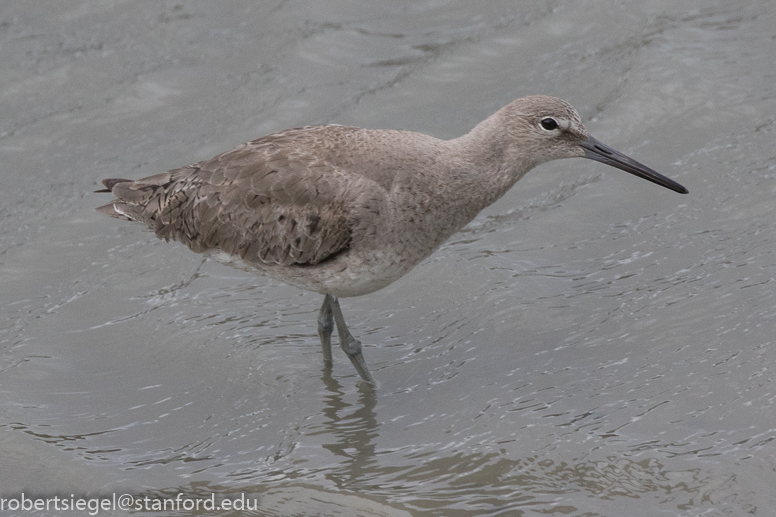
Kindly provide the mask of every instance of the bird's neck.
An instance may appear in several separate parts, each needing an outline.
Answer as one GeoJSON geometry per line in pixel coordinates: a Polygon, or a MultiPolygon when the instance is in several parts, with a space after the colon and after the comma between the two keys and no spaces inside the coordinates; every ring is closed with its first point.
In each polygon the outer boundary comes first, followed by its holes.
{"type": "Polygon", "coordinates": [[[472,217],[504,195],[515,183],[537,164],[516,148],[501,120],[501,112],[498,112],[479,124],[467,134],[448,142],[454,150],[454,155],[458,165],[452,169],[455,173],[454,183],[468,196],[469,210],[473,212],[472,217]]]}

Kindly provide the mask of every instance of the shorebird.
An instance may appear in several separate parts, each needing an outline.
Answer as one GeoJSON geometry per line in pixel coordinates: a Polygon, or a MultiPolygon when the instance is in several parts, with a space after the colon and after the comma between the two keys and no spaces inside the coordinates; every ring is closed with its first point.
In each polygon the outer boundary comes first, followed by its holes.
{"type": "Polygon", "coordinates": [[[113,217],[145,223],[160,238],[182,242],[195,252],[204,253],[230,265],[247,268],[298,287],[325,295],[318,316],[318,330],[326,366],[332,366],[331,337],[336,322],[340,345],[364,381],[376,384],[363,356],[361,343],[349,332],[337,298],[366,295],[399,279],[484,209],[496,201],[533,167],[551,160],[575,157],[594,159],[682,194],[689,193],[685,187],[589,136],[576,110],[564,100],[538,95],[517,99],[480,123],[464,136],[445,141],[418,132],[368,129],[338,125],[309,126],[281,131],[246,143],[210,159],[138,180],[106,179],[102,182],[115,199],[96,210],[113,217]]]}

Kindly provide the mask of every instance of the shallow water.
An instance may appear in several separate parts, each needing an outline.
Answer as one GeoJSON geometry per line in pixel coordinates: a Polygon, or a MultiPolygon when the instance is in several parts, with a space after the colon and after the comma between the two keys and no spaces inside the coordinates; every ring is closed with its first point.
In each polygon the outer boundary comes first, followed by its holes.
{"type": "Polygon", "coordinates": [[[0,6],[0,279],[0,496],[126,493],[158,497],[259,494],[259,515],[331,515],[450,516],[558,514],[575,516],[772,515],[776,500],[776,353],[774,349],[776,254],[776,79],[776,10],[766,2],[630,2],[471,2],[430,0],[363,5],[350,2],[121,2],[13,3],[0,6]],[[591,134],[690,188],[684,197],[597,163],[574,159],[541,166],[406,277],[369,297],[342,300],[344,312],[380,385],[375,392],[358,384],[356,372],[338,349],[331,373],[322,367],[315,317],[322,297],[211,262],[130,224],[102,217],[92,209],[107,199],[91,193],[105,176],[141,177],[202,159],[277,129],[326,122],[422,131],[444,138],[458,136],[515,97],[536,93],[557,95],[577,106],[591,134]]]}

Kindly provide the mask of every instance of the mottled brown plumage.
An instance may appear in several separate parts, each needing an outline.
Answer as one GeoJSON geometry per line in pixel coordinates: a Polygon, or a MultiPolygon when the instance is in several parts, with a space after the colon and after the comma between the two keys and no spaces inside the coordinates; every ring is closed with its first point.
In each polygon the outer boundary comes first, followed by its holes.
{"type": "Polygon", "coordinates": [[[365,380],[374,382],[360,353],[360,344],[347,332],[336,297],[363,295],[381,288],[399,278],[503,194],[532,167],[555,158],[586,157],[612,165],[676,191],[686,193],[685,188],[589,137],[575,109],[560,99],[534,95],[513,101],[460,138],[445,141],[415,132],[365,129],[333,125],[289,129],[251,141],[211,159],[139,180],[109,179],[102,181],[116,199],[97,210],[113,217],[145,223],[161,239],[181,241],[194,251],[206,253],[228,263],[248,267],[300,287],[327,294],[318,320],[325,354],[334,316],[342,345],[365,380]]]}

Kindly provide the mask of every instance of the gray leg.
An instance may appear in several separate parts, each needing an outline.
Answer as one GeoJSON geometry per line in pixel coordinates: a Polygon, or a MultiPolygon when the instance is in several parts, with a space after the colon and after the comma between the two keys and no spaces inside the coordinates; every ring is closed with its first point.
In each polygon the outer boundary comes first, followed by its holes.
{"type": "Polygon", "coordinates": [[[340,306],[336,297],[331,297],[330,306],[338,330],[340,345],[347,355],[363,380],[373,385],[377,385],[363,357],[361,342],[352,336],[345,323],[340,306]]]}
{"type": "Polygon", "coordinates": [[[318,332],[321,342],[323,354],[324,365],[328,367],[332,367],[331,336],[334,326],[331,303],[333,298],[330,294],[326,294],[318,316],[318,332]]]}

